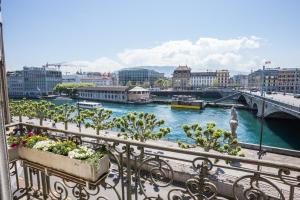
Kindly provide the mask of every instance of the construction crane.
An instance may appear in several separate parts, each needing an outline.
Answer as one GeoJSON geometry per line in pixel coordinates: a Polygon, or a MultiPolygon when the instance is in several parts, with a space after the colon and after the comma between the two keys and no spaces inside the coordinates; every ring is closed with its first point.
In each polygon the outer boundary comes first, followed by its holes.
{"type": "Polygon", "coordinates": [[[49,65],[48,61],[45,65],[42,66],[46,68],[50,66],[56,67],[59,71],[62,66],[71,67],[80,67],[80,66],[72,64],[69,64],[65,62],[57,63],[50,63],[49,65]]]}

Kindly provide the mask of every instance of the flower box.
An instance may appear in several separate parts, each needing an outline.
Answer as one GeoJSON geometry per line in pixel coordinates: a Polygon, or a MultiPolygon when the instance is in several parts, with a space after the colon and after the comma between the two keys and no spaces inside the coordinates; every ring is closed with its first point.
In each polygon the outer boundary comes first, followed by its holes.
{"type": "Polygon", "coordinates": [[[18,151],[17,148],[9,147],[6,149],[8,150],[8,154],[9,162],[14,161],[19,159],[18,151]]]}
{"type": "Polygon", "coordinates": [[[110,161],[108,155],[104,155],[104,156],[100,158],[98,167],[91,164],[84,160],[74,159],[64,156],[45,151],[23,147],[18,147],[18,154],[20,158],[25,160],[39,164],[52,169],[67,173],[67,174],[75,176],[83,179],[87,181],[95,182],[103,175],[109,171],[110,165],[110,161]]]}

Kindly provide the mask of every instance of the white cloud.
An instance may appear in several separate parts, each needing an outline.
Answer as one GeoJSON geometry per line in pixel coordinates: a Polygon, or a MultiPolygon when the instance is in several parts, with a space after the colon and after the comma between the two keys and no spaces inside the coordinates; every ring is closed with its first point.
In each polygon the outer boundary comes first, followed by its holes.
{"type": "Polygon", "coordinates": [[[194,69],[209,69],[213,70],[217,69],[226,68],[231,70],[248,71],[252,68],[262,63],[262,60],[253,55],[253,49],[257,49],[261,47],[261,39],[254,36],[249,37],[242,37],[234,39],[201,38],[194,42],[189,40],[185,40],[169,41],[150,48],[130,49],[125,50],[117,54],[118,58],[116,61],[103,57],[94,61],[75,61],[71,63],[80,63],[88,67],[83,70],[100,71],[112,71],[122,68],[120,67],[140,66],[144,65],[169,66],[171,65],[176,66],[182,64],[186,64],[194,69]]]}
{"type": "MultiPolygon", "coordinates": [[[[82,60],[72,61],[67,63],[74,71],[74,66],[76,69],[76,71],[79,71],[80,69],[84,71],[103,72],[112,72],[122,68],[122,65],[115,61],[111,59],[104,57],[102,57],[93,61],[86,61],[82,60]]],[[[65,68],[64,71],[70,71],[70,69],[69,68],[65,68]]]]}

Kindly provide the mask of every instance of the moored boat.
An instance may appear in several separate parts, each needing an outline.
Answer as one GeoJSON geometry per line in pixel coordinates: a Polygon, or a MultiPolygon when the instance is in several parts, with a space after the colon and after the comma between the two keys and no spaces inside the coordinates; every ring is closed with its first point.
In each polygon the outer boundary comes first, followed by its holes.
{"type": "Polygon", "coordinates": [[[190,109],[199,110],[204,108],[205,106],[205,102],[201,100],[195,100],[197,99],[191,96],[185,95],[175,95],[172,97],[171,108],[180,109],[190,109]]]}
{"type": "Polygon", "coordinates": [[[91,102],[84,101],[80,102],[77,102],[77,106],[80,108],[87,109],[91,109],[99,107],[99,109],[102,105],[101,103],[95,102],[91,102]]]}

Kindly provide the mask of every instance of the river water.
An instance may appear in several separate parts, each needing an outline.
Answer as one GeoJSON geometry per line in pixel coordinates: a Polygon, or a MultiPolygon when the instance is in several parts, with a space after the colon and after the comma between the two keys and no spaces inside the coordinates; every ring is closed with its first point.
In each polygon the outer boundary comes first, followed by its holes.
{"type": "MultiPolygon", "coordinates": [[[[113,103],[107,103],[103,102],[102,104],[105,109],[109,109],[113,111],[113,115],[114,117],[123,115],[129,112],[141,112],[154,113],[160,119],[165,119],[165,126],[166,126],[171,128],[171,132],[167,135],[165,139],[171,141],[175,141],[179,140],[189,142],[181,127],[184,124],[200,123],[203,127],[208,122],[215,122],[217,127],[226,130],[230,130],[229,122],[230,118],[230,109],[218,108],[210,108],[208,107],[200,111],[186,110],[177,110],[171,109],[169,105],[150,104],[142,105],[123,104],[113,103]]],[[[264,121],[263,141],[263,145],[292,149],[296,150],[300,150],[300,121],[268,119],[264,121]]],[[[239,141],[249,143],[259,144],[260,132],[260,121],[252,112],[245,110],[237,110],[239,125],[237,131],[239,141]]],[[[75,104],[74,100],[55,99],[57,100],[52,100],[53,103],[58,104],[66,103],[75,104]]]]}

